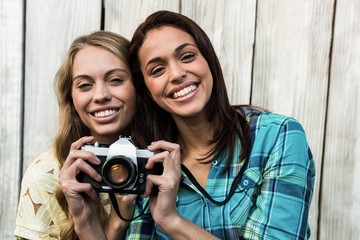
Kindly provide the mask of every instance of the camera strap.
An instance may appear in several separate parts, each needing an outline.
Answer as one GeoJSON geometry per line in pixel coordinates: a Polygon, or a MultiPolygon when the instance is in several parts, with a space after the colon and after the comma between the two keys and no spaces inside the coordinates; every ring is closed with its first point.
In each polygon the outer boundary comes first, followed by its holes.
{"type": "MultiPolygon", "coordinates": [[[[249,160],[249,156],[247,156],[242,165],[239,172],[234,179],[234,180],[231,186],[229,193],[223,201],[217,201],[210,196],[206,191],[197,181],[190,171],[185,165],[181,164],[181,168],[184,173],[186,174],[189,179],[202,194],[210,201],[215,204],[219,206],[226,204],[230,199],[234,193],[246,169],[248,165],[249,160]]],[[[239,110],[238,110],[241,115],[245,117],[249,115],[250,119],[249,120],[249,128],[251,136],[252,138],[253,136],[254,138],[253,133],[256,129],[257,120],[260,115],[263,111],[249,107],[243,107],[239,110]]],[[[251,142],[251,146],[252,148],[252,144],[251,142]]]]}
{"type": "Polygon", "coordinates": [[[223,201],[217,201],[211,197],[207,191],[200,185],[190,171],[185,165],[181,164],[181,168],[184,173],[186,174],[189,179],[202,194],[210,201],[215,204],[219,206],[226,204],[230,199],[234,193],[241,179],[246,168],[247,164],[248,161],[245,161],[242,166],[239,172],[235,178],[231,186],[229,194],[226,197],[223,201]]]}
{"type": "Polygon", "coordinates": [[[110,199],[115,211],[121,220],[128,222],[129,222],[138,218],[142,215],[143,215],[147,208],[148,208],[148,203],[149,205],[148,200],[144,208],[141,213],[137,216],[134,217],[130,219],[126,219],[121,215],[118,204],[116,197],[114,193],[109,193],[109,195],[110,199]]]}

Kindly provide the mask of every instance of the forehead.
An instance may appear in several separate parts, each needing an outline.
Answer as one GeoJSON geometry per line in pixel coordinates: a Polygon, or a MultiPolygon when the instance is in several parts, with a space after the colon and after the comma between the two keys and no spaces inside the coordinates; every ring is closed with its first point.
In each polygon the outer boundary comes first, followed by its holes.
{"type": "Polygon", "coordinates": [[[73,59],[73,67],[80,66],[84,66],[98,64],[108,64],[115,65],[113,64],[122,65],[126,64],[119,57],[109,50],[101,47],[88,45],[79,50],[75,55],[73,59]]]}
{"type": "Polygon", "coordinates": [[[154,29],[151,30],[147,33],[141,48],[154,47],[162,48],[168,46],[172,46],[177,44],[181,44],[185,42],[186,42],[194,44],[195,42],[194,38],[188,33],[181,29],[171,26],[162,26],[162,27],[154,29]]]}
{"type": "Polygon", "coordinates": [[[149,35],[151,35],[159,33],[163,34],[165,31],[165,33],[178,34],[185,34],[191,37],[191,34],[190,34],[182,28],[171,25],[162,25],[164,26],[157,27],[150,30],[146,33],[145,41],[147,39],[149,35]]]}
{"type": "Polygon", "coordinates": [[[98,56],[105,57],[114,58],[118,58],[115,54],[110,51],[109,50],[99,46],[87,45],[86,45],[80,49],[74,56],[74,59],[79,58],[86,58],[98,56]]]}
{"type": "Polygon", "coordinates": [[[196,45],[194,38],[188,33],[181,29],[171,26],[162,26],[162,27],[150,30],[147,34],[140,49],[139,50],[139,54],[140,60],[144,60],[144,58],[151,57],[155,57],[152,55],[160,55],[175,51],[177,47],[183,44],[188,43],[192,45],[196,45]]]}

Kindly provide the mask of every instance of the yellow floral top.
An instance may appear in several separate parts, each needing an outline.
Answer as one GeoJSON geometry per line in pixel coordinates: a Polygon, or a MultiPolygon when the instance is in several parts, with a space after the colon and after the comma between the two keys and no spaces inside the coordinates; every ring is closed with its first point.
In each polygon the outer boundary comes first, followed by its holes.
{"type": "MultiPolygon", "coordinates": [[[[60,232],[65,225],[67,221],[65,214],[62,210],[55,197],[55,191],[59,183],[58,178],[59,170],[59,166],[52,150],[49,150],[38,156],[31,164],[26,171],[22,181],[20,197],[16,222],[16,226],[14,234],[17,238],[32,239],[59,239],[60,232]]],[[[110,202],[107,193],[106,196],[102,196],[103,202],[107,211],[110,212],[110,202]]]]}

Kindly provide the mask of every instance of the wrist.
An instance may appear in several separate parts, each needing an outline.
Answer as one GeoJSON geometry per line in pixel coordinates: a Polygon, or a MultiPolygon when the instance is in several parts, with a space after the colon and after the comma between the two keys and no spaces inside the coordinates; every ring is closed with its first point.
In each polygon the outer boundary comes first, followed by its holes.
{"type": "Polygon", "coordinates": [[[158,223],[159,228],[168,235],[169,235],[171,239],[185,240],[194,239],[218,240],[218,238],[214,236],[210,233],[208,232],[204,229],[198,226],[192,222],[184,218],[179,215],[175,215],[177,216],[172,217],[170,221],[164,221],[159,225],[158,223]]]}
{"type": "Polygon", "coordinates": [[[173,216],[168,218],[169,219],[163,219],[163,221],[157,221],[156,223],[157,225],[161,230],[169,235],[173,235],[170,233],[175,233],[180,230],[179,227],[180,226],[181,226],[184,219],[179,215],[177,214],[173,216]]]}
{"type": "Polygon", "coordinates": [[[129,223],[121,220],[117,220],[111,221],[113,220],[109,219],[106,228],[106,235],[108,238],[109,239],[123,239],[124,235],[125,236],[129,223]]]}
{"type": "Polygon", "coordinates": [[[74,229],[79,239],[90,239],[88,240],[95,239],[107,239],[103,228],[99,220],[97,219],[92,220],[88,219],[85,221],[78,221],[74,220],[74,229]]]}

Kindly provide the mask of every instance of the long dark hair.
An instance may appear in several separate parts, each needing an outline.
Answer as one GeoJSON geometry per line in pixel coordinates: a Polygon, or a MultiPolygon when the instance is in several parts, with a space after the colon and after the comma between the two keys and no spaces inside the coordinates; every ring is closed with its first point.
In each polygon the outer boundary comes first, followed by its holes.
{"type": "Polygon", "coordinates": [[[160,107],[153,101],[144,81],[140,66],[140,61],[138,54],[147,34],[150,30],[159,28],[163,26],[172,26],[188,33],[193,37],[197,46],[209,65],[213,79],[213,86],[211,96],[205,108],[206,116],[214,130],[214,135],[208,144],[214,144],[214,148],[208,153],[207,157],[215,153],[222,155],[228,154],[227,163],[225,169],[230,165],[234,152],[234,148],[237,138],[240,138],[241,146],[240,161],[246,159],[249,154],[250,148],[250,140],[248,126],[247,122],[241,108],[237,109],[231,106],[228,97],[220,63],[209,38],[199,25],[187,17],[178,13],[167,11],[157,11],[146,18],[146,19],[135,31],[130,43],[129,56],[129,62],[134,83],[137,93],[139,112],[142,116],[136,117],[134,125],[135,126],[134,133],[138,140],[141,139],[143,144],[148,144],[152,141],[161,139],[173,142],[177,140],[178,134],[178,130],[171,115],[160,107]]]}

